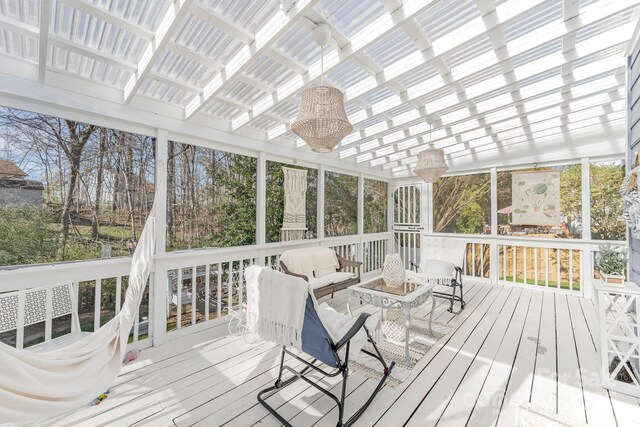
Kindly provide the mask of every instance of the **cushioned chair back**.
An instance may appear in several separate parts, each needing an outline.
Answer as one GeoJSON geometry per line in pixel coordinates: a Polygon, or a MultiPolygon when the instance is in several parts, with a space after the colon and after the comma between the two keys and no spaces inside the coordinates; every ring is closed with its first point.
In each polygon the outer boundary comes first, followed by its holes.
{"type": "Polygon", "coordinates": [[[331,347],[332,341],[329,335],[321,321],[315,309],[313,301],[313,296],[309,295],[306,302],[305,313],[302,334],[302,350],[307,354],[315,358],[332,367],[338,367],[338,362],[331,347]]]}
{"type": "Polygon", "coordinates": [[[423,236],[421,248],[421,256],[420,265],[423,269],[426,265],[426,259],[432,259],[453,262],[456,266],[463,267],[467,243],[464,239],[440,237],[438,236],[423,236]]]}

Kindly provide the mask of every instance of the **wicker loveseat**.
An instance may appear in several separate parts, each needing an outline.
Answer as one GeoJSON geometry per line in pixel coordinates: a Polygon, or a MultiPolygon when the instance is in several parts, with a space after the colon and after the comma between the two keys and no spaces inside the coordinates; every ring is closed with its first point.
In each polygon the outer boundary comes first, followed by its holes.
{"type": "Polygon", "coordinates": [[[335,253],[331,248],[313,247],[286,251],[280,257],[280,265],[282,272],[302,278],[310,284],[317,299],[330,294],[333,298],[335,292],[360,282],[362,262],[348,260],[335,253]],[[355,272],[346,271],[350,269],[355,272]]]}

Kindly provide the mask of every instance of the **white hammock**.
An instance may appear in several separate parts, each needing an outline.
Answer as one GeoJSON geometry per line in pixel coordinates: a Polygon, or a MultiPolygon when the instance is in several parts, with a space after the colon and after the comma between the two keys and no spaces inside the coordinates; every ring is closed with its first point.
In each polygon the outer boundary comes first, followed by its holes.
{"type": "Polygon", "coordinates": [[[0,343],[0,422],[31,422],[50,417],[87,405],[96,397],[107,390],[113,383],[120,371],[130,332],[134,322],[152,266],[156,232],[155,205],[150,213],[133,256],[128,286],[123,307],[117,316],[93,333],[85,336],[80,340],[61,348],[39,352],[18,349],[0,343]]]}

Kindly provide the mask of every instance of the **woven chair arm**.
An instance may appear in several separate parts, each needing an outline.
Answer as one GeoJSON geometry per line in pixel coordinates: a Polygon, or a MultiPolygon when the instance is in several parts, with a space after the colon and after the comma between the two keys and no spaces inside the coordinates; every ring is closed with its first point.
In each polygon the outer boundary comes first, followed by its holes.
{"type": "Polygon", "coordinates": [[[282,272],[288,275],[289,275],[301,278],[305,280],[307,283],[309,280],[309,278],[305,275],[295,273],[289,270],[286,266],[282,261],[280,261],[280,265],[282,272]]]}
{"type": "Polygon", "coordinates": [[[339,255],[336,255],[338,259],[340,265],[340,269],[344,268],[345,267],[359,267],[362,265],[362,261],[354,261],[346,259],[339,255]]]}

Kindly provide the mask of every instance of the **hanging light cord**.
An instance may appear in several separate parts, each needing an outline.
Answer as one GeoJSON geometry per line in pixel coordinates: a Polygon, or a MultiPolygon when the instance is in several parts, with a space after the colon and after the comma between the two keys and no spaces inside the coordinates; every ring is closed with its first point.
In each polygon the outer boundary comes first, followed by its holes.
{"type": "Polygon", "coordinates": [[[321,48],[321,82],[320,86],[324,86],[323,80],[324,68],[324,45],[322,45],[321,48]]]}

